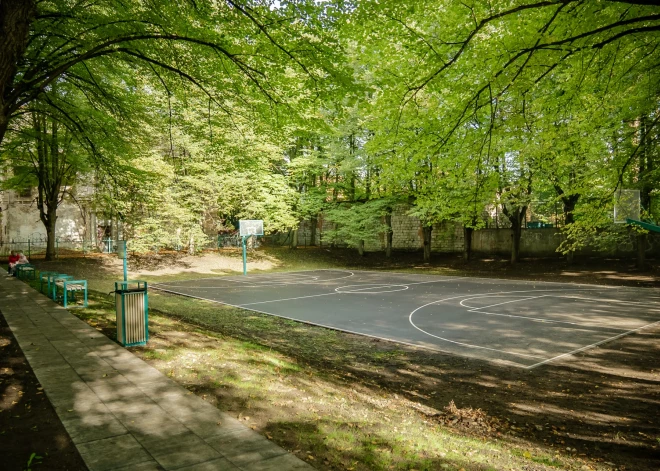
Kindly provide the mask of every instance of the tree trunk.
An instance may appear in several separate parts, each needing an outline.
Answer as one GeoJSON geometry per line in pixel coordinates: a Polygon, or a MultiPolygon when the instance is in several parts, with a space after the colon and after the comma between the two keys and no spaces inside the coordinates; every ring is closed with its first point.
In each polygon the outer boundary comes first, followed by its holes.
{"type": "Polygon", "coordinates": [[[571,265],[574,261],[574,251],[570,251],[565,254],[567,264],[571,265]]]}
{"type": "Polygon", "coordinates": [[[424,262],[429,263],[431,258],[431,246],[432,226],[423,226],[423,240],[424,258],[424,262]]]}
{"type": "Polygon", "coordinates": [[[637,234],[637,267],[640,269],[644,269],[646,264],[645,258],[647,234],[637,234]]]}
{"type": "Polygon", "coordinates": [[[472,253],[472,237],[474,230],[472,227],[464,226],[464,246],[463,257],[466,262],[470,261],[472,253]]]}
{"type": "Polygon", "coordinates": [[[387,230],[386,231],[386,258],[391,258],[392,246],[393,239],[392,220],[392,216],[390,211],[385,217],[387,230]]]}
{"type": "Polygon", "coordinates": [[[309,245],[312,246],[316,246],[316,238],[317,232],[318,218],[317,216],[313,216],[310,221],[311,228],[310,229],[311,234],[310,235],[311,240],[309,245]]]}
{"type": "Polygon", "coordinates": [[[365,244],[364,240],[360,240],[357,247],[358,251],[358,253],[360,256],[364,256],[365,252],[365,244]]]}
{"type": "Polygon", "coordinates": [[[36,2],[32,0],[1,0],[0,5],[0,142],[1,144],[9,124],[9,118],[13,111],[12,107],[15,103],[7,103],[6,98],[10,96],[16,72],[17,65],[25,52],[27,44],[30,25],[34,18],[36,10],[36,2]]]}
{"type": "Polygon", "coordinates": [[[296,228],[292,230],[291,235],[290,248],[292,249],[296,249],[298,246],[298,229],[296,228]]]}
{"type": "Polygon", "coordinates": [[[520,206],[510,209],[503,205],[503,211],[507,218],[511,224],[512,235],[511,252],[511,264],[516,264],[519,260],[520,242],[522,231],[522,223],[527,211],[527,205],[523,206],[520,206]]]}
{"type": "Polygon", "coordinates": [[[522,231],[521,225],[519,220],[519,223],[512,226],[512,245],[511,260],[511,264],[516,264],[519,260],[520,242],[522,231]]]}
{"type": "MultiPolygon", "coordinates": [[[[580,195],[575,195],[565,196],[562,190],[560,194],[562,199],[564,216],[565,216],[564,227],[566,227],[573,223],[574,223],[574,210],[580,195]]],[[[572,264],[574,260],[574,253],[575,252],[571,251],[566,254],[566,260],[568,264],[572,264]]],[[[557,189],[558,187],[556,184],[555,186],[557,189]]]]}
{"type": "Polygon", "coordinates": [[[55,260],[56,256],[56,222],[57,218],[56,211],[56,206],[52,208],[48,206],[46,220],[42,221],[45,227],[47,235],[47,245],[45,259],[47,261],[51,261],[55,260]]]}

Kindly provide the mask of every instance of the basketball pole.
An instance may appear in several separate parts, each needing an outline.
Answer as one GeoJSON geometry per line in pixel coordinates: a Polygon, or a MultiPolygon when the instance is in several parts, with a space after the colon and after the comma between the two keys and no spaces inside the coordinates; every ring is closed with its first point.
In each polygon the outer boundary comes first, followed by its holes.
{"type": "Polygon", "coordinates": [[[243,258],[243,275],[247,277],[247,267],[246,246],[246,241],[253,235],[250,235],[246,236],[242,236],[242,240],[243,258]]]}

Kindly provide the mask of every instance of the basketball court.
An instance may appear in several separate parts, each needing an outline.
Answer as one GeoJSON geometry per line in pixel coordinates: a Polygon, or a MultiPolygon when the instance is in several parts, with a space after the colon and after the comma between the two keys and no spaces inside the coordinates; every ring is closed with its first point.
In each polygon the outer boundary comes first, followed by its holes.
{"type": "Polygon", "coordinates": [[[652,289],[456,277],[345,270],[316,270],[311,271],[219,277],[155,284],[153,288],[166,292],[210,301],[338,330],[464,356],[529,368],[560,361],[574,354],[660,324],[660,292],[652,289]]]}

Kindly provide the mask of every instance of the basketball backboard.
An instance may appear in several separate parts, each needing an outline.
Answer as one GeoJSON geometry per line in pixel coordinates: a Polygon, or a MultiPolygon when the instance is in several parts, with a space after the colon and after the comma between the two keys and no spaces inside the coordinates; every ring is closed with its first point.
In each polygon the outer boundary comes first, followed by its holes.
{"type": "Polygon", "coordinates": [[[239,230],[240,236],[246,237],[247,236],[263,236],[264,233],[263,228],[263,220],[239,220],[239,230]]]}
{"type": "Polygon", "coordinates": [[[627,219],[636,220],[640,220],[640,190],[622,190],[617,191],[615,194],[614,209],[614,223],[626,223],[627,219]]]}

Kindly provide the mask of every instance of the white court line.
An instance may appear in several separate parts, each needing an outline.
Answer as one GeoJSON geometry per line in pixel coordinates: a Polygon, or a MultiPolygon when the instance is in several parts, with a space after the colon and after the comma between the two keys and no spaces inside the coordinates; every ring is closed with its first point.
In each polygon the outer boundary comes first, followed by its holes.
{"type": "Polygon", "coordinates": [[[351,285],[343,286],[335,288],[334,292],[345,294],[381,294],[408,290],[410,286],[403,284],[364,284],[360,285],[351,285]],[[400,289],[391,289],[387,291],[368,291],[374,289],[381,289],[383,288],[402,288],[400,289]]]}
{"type": "Polygon", "coordinates": [[[583,328],[579,330],[584,330],[596,332],[603,332],[601,331],[592,330],[588,327],[601,328],[617,331],[624,331],[624,329],[597,324],[583,324],[567,321],[560,321],[510,314],[486,312],[481,310],[488,308],[525,300],[542,298],[547,297],[555,298],[556,297],[562,297],[564,296],[542,295],[541,296],[525,297],[520,297],[520,299],[513,300],[481,307],[477,307],[469,306],[464,303],[473,299],[479,299],[488,298],[491,296],[479,296],[465,299],[460,302],[460,305],[464,307],[469,308],[468,312],[472,312],[495,316],[527,319],[543,323],[552,323],[574,325],[583,328]]]}
{"type": "Polygon", "coordinates": [[[263,304],[277,302],[302,299],[317,297],[326,296],[330,295],[345,294],[338,292],[332,292],[330,293],[325,293],[321,294],[304,296],[271,300],[258,302],[250,303],[236,305],[234,306],[240,307],[249,306],[259,304],[263,304]]]}
{"type": "MultiPolygon", "coordinates": [[[[268,284],[257,284],[234,286],[196,286],[160,284],[152,285],[153,289],[162,289],[161,286],[168,288],[180,288],[188,290],[213,290],[270,287],[296,285],[300,286],[305,285],[321,285],[325,282],[348,278],[356,274],[352,272],[352,274],[345,277],[336,278],[325,280],[321,280],[317,282],[293,282],[289,283],[281,282],[272,282],[268,284]]],[[[370,283],[372,284],[365,283],[362,285],[348,285],[351,286],[405,286],[438,283],[444,282],[447,280],[442,279],[438,280],[400,284],[370,283]]],[[[369,292],[359,293],[360,289],[351,291],[344,291],[343,294],[383,294],[388,293],[391,291],[375,292],[369,292]]],[[[276,302],[292,299],[302,299],[300,298],[287,298],[285,299],[277,299],[270,301],[263,301],[259,303],[276,302]]],[[[455,281],[470,277],[454,277],[455,281]]],[[[250,283],[250,280],[241,281],[241,283],[250,283]]],[[[210,279],[217,279],[222,281],[222,277],[210,279]]],[[[311,297],[322,295],[312,295],[311,297]]],[[[236,281],[234,280],[225,280],[228,281],[236,281]]]]}
{"type": "Polygon", "coordinates": [[[523,301],[525,300],[541,298],[548,295],[542,295],[540,296],[517,297],[520,299],[512,300],[481,307],[466,306],[463,302],[477,299],[487,298],[490,296],[477,296],[464,299],[460,302],[460,305],[469,309],[470,309],[470,312],[474,312],[480,309],[484,309],[506,304],[523,301]]]}
{"type": "MultiPolygon", "coordinates": [[[[257,304],[265,304],[267,303],[302,299],[315,297],[326,296],[332,294],[386,294],[392,291],[376,292],[363,292],[371,287],[376,286],[407,286],[404,290],[408,290],[408,285],[416,285],[420,284],[437,283],[445,280],[436,280],[434,281],[420,282],[414,283],[395,285],[390,285],[370,284],[369,287],[366,287],[362,291],[358,290],[329,293],[289,298],[271,300],[245,304],[237,305],[239,307],[252,305],[257,304]]],[[[366,286],[366,283],[361,286],[366,286]]],[[[352,285],[355,286],[360,286],[362,285],[352,285]]],[[[344,286],[339,288],[345,288],[344,286]]],[[[402,290],[396,290],[399,291],[404,291],[402,290]]]]}
{"type": "MultiPolygon", "coordinates": [[[[280,281],[274,280],[263,282],[255,282],[254,278],[242,280],[231,277],[222,277],[224,276],[203,278],[192,280],[185,280],[190,282],[205,280],[228,281],[239,283],[251,283],[248,285],[241,285],[242,288],[252,288],[271,287],[291,285],[321,284],[327,282],[348,278],[355,276],[355,272],[344,270],[331,270],[343,273],[350,273],[350,275],[322,280],[318,280],[319,277],[307,276],[315,281],[303,282],[292,280],[290,283],[284,280],[280,281]]],[[[150,286],[157,290],[159,286],[164,286],[168,288],[201,289],[235,289],[235,286],[192,286],[177,284],[179,285],[172,285],[165,283],[159,283],[150,286]]]]}
{"type": "Polygon", "coordinates": [[[628,331],[624,332],[620,334],[583,347],[577,349],[537,363],[529,366],[526,366],[525,369],[531,369],[541,365],[546,364],[555,360],[575,354],[598,346],[608,342],[613,341],[625,336],[656,325],[660,325],[660,321],[659,321],[628,331]]]}
{"type": "MultiPolygon", "coordinates": [[[[416,312],[428,306],[451,300],[463,298],[465,299],[475,297],[476,296],[469,296],[466,298],[465,294],[461,295],[434,301],[420,306],[411,312],[409,316],[409,323],[416,329],[432,337],[451,343],[470,348],[480,349],[489,351],[493,351],[510,355],[532,358],[543,358],[537,356],[513,352],[470,344],[451,340],[443,337],[437,336],[426,331],[415,325],[412,319],[416,312]]],[[[495,295],[540,292],[554,292],[559,291],[556,289],[554,290],[523,290],[504,292],[491,293],[495,295]]],[[[479,295],[478,297],[483,297],[488,295],[479,295]]],[[[579,291],[584,289],[575,289],[579,291]]]]}
{"type": "Polygon", "coordinates": [[[579,330],[595,332],[606,333],[605,331],[601,330],[595,330],[589,328],[591,327],[607,329],[613,331],[620,331],[622,332],[626,330],[617,328],[597,325],[587,325],[566,321],[562,321],[546,320],[544,319],[517,315],[498,313],[494,313],[482,311],[469,310],[468,312],[474,312],[478,314],[482,314],[496,316],[526,319],[542,323],[549,323],[564,324],[573,325],[582,328],[574,330],[579,330]]]}
{"type": "MultiPolygon", "coordinates": [[[[566,281],[558,282],[535,280],[506,279],[470,276],[464,277],[456,277],[459,278],[467,278],[471,280],[484,280],[494,282],[516,284],[549,285],[577,286],[582,287],[587,290],[594,290],[595,288],[599,288],[607,290],[655,290],[655,288],[648,288],[624,286],[618,286],[597,284],[585,283],[573,283],[566,281]]],[[[457,278],[450,275],[424,274],[422,275],[411,273],[390,271],[384,272],[378,272],[371,270],[357,270],[358,273],[373,273],[377,274],[382,273],[387,273],[403,275],[418,276],[429,276],[444,277],[450,279],[457,278]]],[[[545,290],[548,291],[558,291],[558,289],[553,290],[545,290]]],[[[567,288],[568,291],[574,288],[567,288]]]]}
{"type": "Polygon", "coordinates": [[[656,302],[642,302],[628,301],[612,299],[596,299],[577,296],[554,296],[559,298],[574,299],[589,301],[598,302],[620,303],[625,304],[637,304],[645,306],[654,305],[655,303],[657,309],[660,309],[660,303],[656,302]]]}

